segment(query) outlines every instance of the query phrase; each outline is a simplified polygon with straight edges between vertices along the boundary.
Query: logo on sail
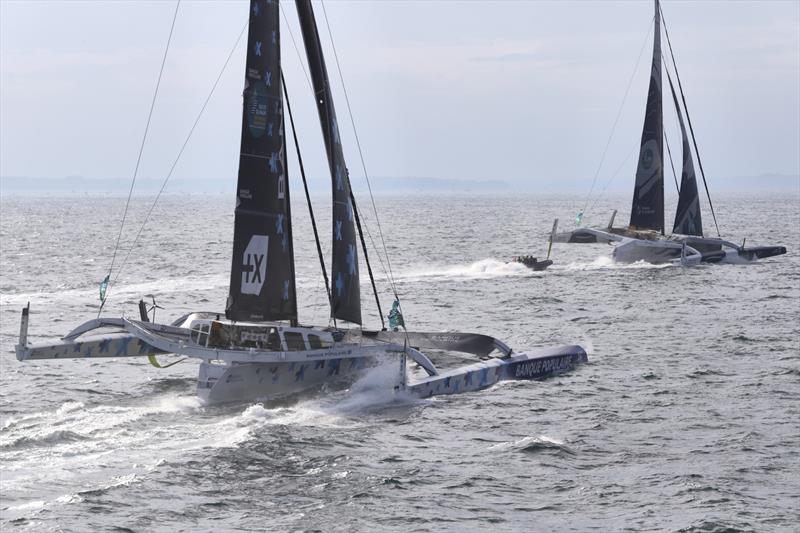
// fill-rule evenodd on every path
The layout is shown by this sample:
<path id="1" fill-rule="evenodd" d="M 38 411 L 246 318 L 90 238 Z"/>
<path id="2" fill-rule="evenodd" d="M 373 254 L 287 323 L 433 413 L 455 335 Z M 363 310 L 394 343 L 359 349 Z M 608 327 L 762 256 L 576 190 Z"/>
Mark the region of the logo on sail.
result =
<path id="1" fill-rule="evenodd" d="M 654 156 L 653 152 L 650 148 L 646 148 L 643 153 L 642 162 L 642 166 L 646 169 L 650 169 L 652 165 L 654 160 Z"/>
<path id="2" fill-rule="evenodd" d="M 259 80 L 254 82 L 250 89 L 246 104 L 246 115 L 249 132 L 253 138 L 259 138 L 263 136 L 267 128 L 267 118 L 269 102 L 266 86 L 263 81 Z"/>
<path id="3" fill-rule="evenodd" d="M 264 285 L 266 274 L 268 247 L 269 237 L 265 235 L 253 235 L 250 240 L 244 252 L 242 261 L 241 294 L 249 294 L 258 295 Z"/>

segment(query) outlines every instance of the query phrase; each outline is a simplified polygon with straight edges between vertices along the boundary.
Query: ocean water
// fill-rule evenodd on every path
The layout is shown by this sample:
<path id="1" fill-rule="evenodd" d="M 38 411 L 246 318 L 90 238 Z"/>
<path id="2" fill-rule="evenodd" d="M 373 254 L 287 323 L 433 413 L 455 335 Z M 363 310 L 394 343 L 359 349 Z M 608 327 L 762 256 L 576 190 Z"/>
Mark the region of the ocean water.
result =
<path id="1" fill-rule="evenodd" d="M 538 274 L 506 261 L 515 254 L 546 254 L 545 236 L 557 215 L 568 229 L 578 206 L 572 197 L 405 196 L 377 198 L 393 273 L 410 329 L 475 331 L 495 335 L 518 350 L 577 342 L 588 350 L 591 362 L 570 373 L 542 382 L 508 382 L 482 392 L 418 401 L 399 401 L 379 386 L 384 376 L 372 373 L 346 391 L 318 392 L 278 404 L 239 404 L 204 408 L 195 397 L 196 363 L 186 362 L 161 371 L 138 359 L 18 362 L 14 356 L 20 308 L 31 301 L 31 340 L 54 339 L 97 314 L 98 284 L 108 268 L 125 199 L 116 196 L 2 197 L 0 205 L 0 530 L 18 531 L 799 531 L 800 507 L 800 197 L 723 195 L 714 200 L 724 237 L 753 244 L 784 244 L 790 253 L 749 265 L 664 266 L 612 264 L 606 245 L 555 245 L 553 267 Z M 136 301 L 149 294 L 157 299 L 159 320 L 170 320 L 190 310 L 222 310 L 227 292 L 233 200 L 227 195 L 163 197 L 109 295 L 106 316 L 137 315 Z M 327 324 L 326 298 L 303 204 L 294 205 L 300 315 L 304 323 Z M 121 263 L 152 199 L 135 198 L 117 265 Z M 592 213 L 595 224 L 604 224 L 612 208 L 629 206 L 627 196 L 602 201 Z M 380 326 L 365 276 L 362 296 L 367 326 Z M 385 314 L 391 302 L 383 269 L 372 252 Z M 324 247 L 330 238 L 324 197 L 316 200 Z M 376 220 L 362 199 L 364 218 L 378 241 Z"/>

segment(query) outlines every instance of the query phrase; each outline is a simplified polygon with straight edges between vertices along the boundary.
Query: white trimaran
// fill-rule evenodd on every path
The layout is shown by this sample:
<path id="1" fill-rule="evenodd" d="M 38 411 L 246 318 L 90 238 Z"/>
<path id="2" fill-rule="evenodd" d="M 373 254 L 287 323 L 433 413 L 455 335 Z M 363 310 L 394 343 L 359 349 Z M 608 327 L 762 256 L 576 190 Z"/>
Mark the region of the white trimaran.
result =
<path id="1" fill-rule="evenodd" d="M 613 228 L 615 210 L 606 229 L 580 228 L 551 237 L 554 242 L 581 243 L 605 243 L 614 244 L 613 256 L 615 261 L 626 263 L 641 261 L 656 263 L 674 262 L 684 264 L 711 263 L 740 263 L 787 253 L 784 246 L 745 247 L 720 238 L 704 237 L 703 232 L 698 192 L 691 148 L 680 105 L 669 71 L 665 69 L 677 115 L 682 137 L 683 163 L 677 210 L 671 236 L 665 236 L 664 211 L 664 142 L 662 96 L 661 8 L 659 0 L 655 0 L 654 41 L 651 74 L 629 226 L 624 228 Z M 694 146 L 704 183 L 705 178 L 679 77 L 670 45 L 670 54 Z M 709 195 L 709 204 L 716 226 L 716 219 Z M 577 219 L 580 224 L 582 212 Z"/>
<path id="2" fill-rule="evenodd" d="M 474 391 L 508 379 L 537 379 L 569 370 L 588 359 L 581 346 L 562 346 L 545 349 L 533 355 L 515 353 L 501 341 L 485 335 L 465 333 L 417 333 L 402 331 L 339 329 L 340 322 L 362 325 L 356 232 L 358 213 L 350 188 L 322 49 L 310 0 L 297 0 L 296 4 L 327 153 L 333 192 L 332 290 L 328 290 L 333 327 L 307 327 L 298 324 L 285 137 L 284 90 L 280 61 L 279 5 L 277 0 L 250 0 L 241 146 L 229 295 L 225 313 L 190 313 L 167 325 L 150 322 L 145 306 L 140 302 L 140 319 L 98 317 L 77 327 L 59 341 L 30 344 L 27 340 L 29 306 L 23 309 L 17 355 L 20 360 L 149 356 L 171 353 L 200 360 L 197 393 L 207 403 L 273 399 L 324 384 L 352 380 L 375 362 L 392 358 L 400 365 L 395 389 L 418 397 Z M 483 358 L 496 351 L 497 356 L 441 374 L 419 348 L 470 353 Z M 408 381 L 407 358 L 421 366 L 429 376 L 415 381 Z M 399 301 L 393 309 L 397 320 Z"/>

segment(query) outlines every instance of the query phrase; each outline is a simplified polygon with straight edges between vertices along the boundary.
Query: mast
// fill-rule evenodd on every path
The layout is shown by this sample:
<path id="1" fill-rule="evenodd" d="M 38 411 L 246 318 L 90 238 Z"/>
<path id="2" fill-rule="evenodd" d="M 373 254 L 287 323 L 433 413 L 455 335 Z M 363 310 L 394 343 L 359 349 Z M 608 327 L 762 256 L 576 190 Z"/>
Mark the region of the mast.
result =
<path id="1" fill-rule="evenodd" d="M 296 0 L 296 4 L 315 96 L 321 127 L 326 149 L 332 183 L 333 219 L 333 238 L 331 272 L 333 283 L 331 298 L 331 311 L 334 318 L 361 324 L 360 284 L 358 270 L 358 253 L 354 219 L 354 207 L 351 201 L 351 191 L 338 128 L 330 85 L 312 6 L 310 0 Z"/>
<path id="2" fill-rule="evenodd" d="M 664 194 L 663 171 L 663 121 L 662 100 L 660 22 L 659 0 L 655 0 L 654 39 L 652 66 L 645 117 L 642 134 L 632 205 L 630 224 L 631 228 L 652 230 L 664 233 Z"/>
<path id="3" fill-rule="evenodd" d="M 681 182 L 677 210 L 672 232 L 676 234 L 702 236 L 703 232 L 696 177 L 688 137 L 680 107 L 671 78 L 667 72 L 669 83 L 681 130 L 683 159 Z"/>
<path id="4" fill-rule="evenodd" d="M 297 312 L 288 181 L 287 177 L 280 67 L 279 11 L 278 0 L 251 0 L 249 21 L 240 156 L 234 228 L 234 237 L 229 295 L 225 315 L 231 320 L 297 320 Z"/>

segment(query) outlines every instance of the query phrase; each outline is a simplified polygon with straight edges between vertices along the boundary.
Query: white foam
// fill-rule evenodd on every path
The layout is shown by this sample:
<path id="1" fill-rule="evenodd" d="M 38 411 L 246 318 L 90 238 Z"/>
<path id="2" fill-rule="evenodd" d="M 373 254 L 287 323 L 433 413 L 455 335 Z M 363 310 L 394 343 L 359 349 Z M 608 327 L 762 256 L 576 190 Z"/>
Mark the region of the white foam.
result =
<path id="1" fill-rule="evenodd" d="M 512 276 L 532 276 L 535 272 L 520 263 L 502 261 L 492 258 L 488 258 L 473 263 L 458 265 L 437 265 L 423 268 L 413 269 L 398 274 L 396 279 L 400 281 L 417 281 L 427 278 L 454 278 L 483 279 Z"/>
<path id="2" fill-rule="evenodd" d="M 566 444 L 563 441 L 543 435 L 537 436 L 527 436 L 515 441 L 502 442 L 489 447 L 489 450 L 501 451 L 506 450 L 517 450 L 524 449 L 533 444 L 548 444 L 562 447 Z"/>
<path id="3" fill-rule="evenodd" d="M 632 263 L 616 263 L 611 256 L 601 256 L 590 262 L 572 262 L 563 266 L 558 266 L 550 267 L 554 270 L 579 271 L 604 270 L 650 269 L 659 269 L 674 266 L 670 263 L 658 264 L 654 264 L 643 261 L 639 261 Z"/>

